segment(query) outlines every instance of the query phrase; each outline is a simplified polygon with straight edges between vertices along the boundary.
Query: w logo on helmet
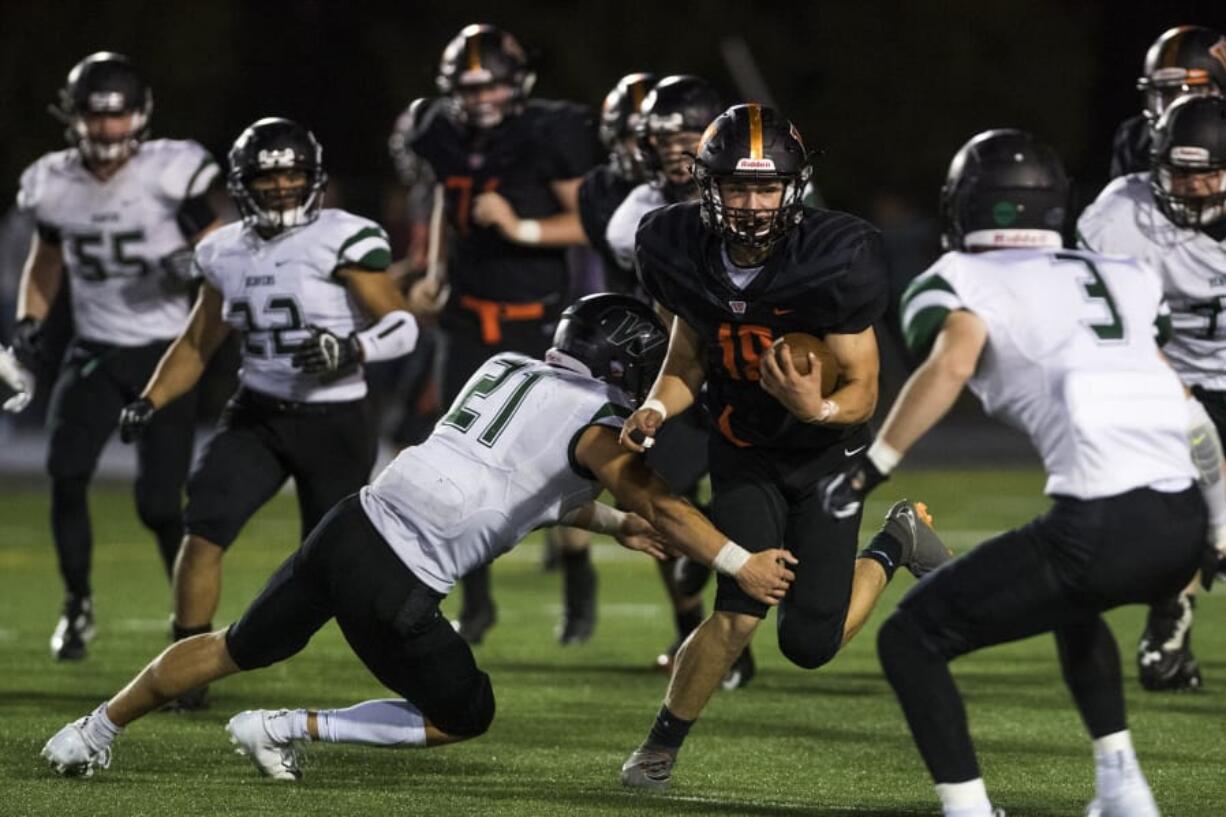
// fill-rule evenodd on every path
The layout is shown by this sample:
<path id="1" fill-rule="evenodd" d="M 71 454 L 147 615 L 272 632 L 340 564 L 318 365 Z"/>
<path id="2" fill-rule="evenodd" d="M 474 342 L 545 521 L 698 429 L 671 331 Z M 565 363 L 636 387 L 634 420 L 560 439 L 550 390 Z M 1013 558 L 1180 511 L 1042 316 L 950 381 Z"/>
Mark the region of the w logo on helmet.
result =
<path id="1" fill-rule="evenodd" d="M 606 333 L 607 341 L 614 346 L 625 347 L 627 354 L 633 357 L 641 357 L 666 342 L 667 338 L 659 332 L 653 324 L 630 313 L 626 312 L 618 325 Z"/>
<path id="2" fill-rule="evenodd" d="M 260 150 L 257 155 L 257 161 L 260 169 L 293 168 L 295 161 L 295 151 L 291 148 L 285 148 L 283 149 L 268 149 Z"/>

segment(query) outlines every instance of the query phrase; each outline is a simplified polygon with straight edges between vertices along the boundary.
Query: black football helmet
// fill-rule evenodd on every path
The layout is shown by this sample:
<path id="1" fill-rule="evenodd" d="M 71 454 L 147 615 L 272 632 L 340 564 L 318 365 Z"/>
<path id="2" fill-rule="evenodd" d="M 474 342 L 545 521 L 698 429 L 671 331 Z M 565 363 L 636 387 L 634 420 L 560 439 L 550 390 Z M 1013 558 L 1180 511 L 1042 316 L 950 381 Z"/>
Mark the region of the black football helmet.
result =
<path id="1" fill-rule="evenodd" d="M 720 233 L 728 242 L 756 249 L 769 249 L 803 219 L 803 193 L 812 173 L 811 158 L 795 126 L 775 109 L 754 102 L 731 107 L 712 121 L 703 136 L 695 160 L 695 179 L 700 190 L 703 222 L 707 229 Z M 731 180 L 747 182 L 776 180 L 784 183 L 779 207 L 767 209 L 733 208 L 725 204 L 720 185 Z"/>
<path id="2" fill-rule="evenodd" d="M 1062 246 L 1062 235 L 1069 193 L 1069 183 L 1060 159 L 1052 149 L 1028 133 L 1017 129 L 996 129 L 979 133 L 967 142 L 953 158 L 941 193 L 942 245 L 947 250 L 957 250 Z"/>
<path id="3" fill-rule="evenodd" d="M 1226 218 L 1226 97 L 1182 97 L 1167 108 L 1155 127 L 1151 158 L 1153 170 L 1150 183 L 1155 202 L 1163 214 L 1178 226 L 1196 229 L 1217 223 Z"/>
<path id="4" fill-rule="evenodd" d="M 513 35 L 489 24 L 470 24 L 448 43 L 441 57 L 436 82 L 441 93 L 452 97 L 455 113 L 460 120 L 475 128 L 495 128 L 506 116 L 515 112 L 532 90 L 536 77 L 531 68 L 525 51 Z M 465 105 L 461 96 L 466 89 L 478 89 L 493 85 L 505 85 L 511 88 L 511 99 L 504 105 L 483 104 Z"/>
<path id="5" fill-rule="evenodd" d="M 554 335 L 551 352 L 561 352 L 587 366 L 593 377 L 621 388 L 638 404 L 646 397 L 662 366 L 668 343 L 668 334 L 662 322 L 651 307 L 630 296 L 611 293 L 599 293 L 581 298 L 570 305 L 562 314 Z"/>
<path id="6" fill-rule="evenodd" d="M 64 87 L 60 90 L 58 103 L 49 108 L 50 112 L 66 125 L 65 137 L 70 144 L 76 146 L 87 159 L 108 162 L 125 159 L 138 149 L 140 141 L 147 136 L 149 119 L 153 106 L 152 90 L 126 56 L 112 52 L 97 52 L 84 58 L 70 70 Z M 86 122 L 88 116 L 131 114 L 131 127 L 123 135 L 102 138 L 90 135 Z"/>
<path id="7" fill-rule="evenodd" d="M 642 157 L 636 145 L 627 144 L 636 137 L 643 102 L 658 80 L 654 74 L 645 71 L 624 75 L 606 96 L 602 106 L 599 128 L 599 137 L 609 153 L 614 167 L 621 178 L 632 181 L 640 181 L 645 177 Z"/>
<path id="8" fill-rule="evenodd" d="M 659 144 L 662 139 L 680 133 L 701 134 L 724 107 L 719 93 L 708 81 L 692 75 L 672 75 L 659 80 L 643 100 L 640 116 L 636 129 L 639 149 L 648 176 L 658 185 L 672 189 L 670 198 L 681 198 L 692 189 L 691 165 L 692 157 L 681 153 L 673 155 Z"/>
<path id="9" fill-rule="evenodd" d="M 242 132 L 229 152 L 228 191 L 235 201 L 244 222 L 265 233 L 274 233 L 309 223 L 317 217 L 321 205 L 327 178 L 322 161 L 322 148 L 310 130 L 295 122 L 282 118 L 265 118 L 257 121 Z M 289 195 L 283 190 L 260 191 L 253 188 L 252 182 L 261 176 L 284 171 L 300 171 L 306 175 L 306 184 Z"/>
<path id="10" fill-rule="evenodd" d="M 1142 76 L 1137 80 L 1137 89 L 1143 92 L 1145 100 L 1145 116 L 1153 123 L 1174 100 L 1184 95 L 1218 95 L 1226 92 L 1226 39 L 1219 32 L 1200 26 L 1183 25 L 1172 28 L 1165 32 L 1151 45 L 1144 60 Z"/>

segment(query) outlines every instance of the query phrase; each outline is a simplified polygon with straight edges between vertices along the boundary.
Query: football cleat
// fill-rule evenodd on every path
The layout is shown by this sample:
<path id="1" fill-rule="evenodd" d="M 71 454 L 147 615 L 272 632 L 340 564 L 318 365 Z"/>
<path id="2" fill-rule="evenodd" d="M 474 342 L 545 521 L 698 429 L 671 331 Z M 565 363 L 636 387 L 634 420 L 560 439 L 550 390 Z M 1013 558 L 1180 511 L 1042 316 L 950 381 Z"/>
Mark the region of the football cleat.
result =
<path id="1" fill-rule="evenodd" d="M 584 570 L 572 573 L 568 570 L 564 580 L 564 606 L 562 618 L 558 626 L 557 635 L 559 643 L 564 646 L 585 643 L 593 635 L 597 620 L 596 595 L 597 580 L 596 573 L 589 561 L 584 566 Z"/>
<path id="2" fill-rule="evenodd" d="M 1190 691 L 1200 689 L 1203 683 L 1198 664 L 1191 650 L 1191 629 L 1194 617 L 1195 597 L 1181 594 L 1175 599 L 1151 606 L 1145 629 L 1138 645 L 1138 673 L 1141 684 L 1147 691 Z"/>
<path id="3" fill-rule="evenodd" d="M 94 637 L 96 633 L 91 598 L 69 596 L 65 601 L 63 610 L 50 640 L 50 648 L 53 656 L 58 660 L 80 660 L 86 657 L 86 646 Z"/>
<path id="4" fill-rule="evenodd" d="M 697 561 L 682 556 L 678 558 L 673 569 L 673 580 L 679 594 L 684 597 L 695 596 L 702 592 L 712 573 L 712 568 Z"/>
<path id="5" fill-rule="evenodd" d="M 453 627 L 465 641 L 474 646 L 480 644 L 488 630 L 493 627 L 497 620 L 496 606 L 491 599 L 485 602 L 471 607 L 466 605 L 461 611 L 459 618 L 452 622 Z"/>
<path id="6" fill-rule="evenodd" d="M 293 741 L 276 741 L 270 735 L 266 725 L 267 721 L 289 716 L 289 710 L 250 710 L 241 712 L 232 717 L 225 727 L 231 741 L 236 747 L 236 753 L 247 756 L 261 773 L 276 780 L 299 780 L 302 775 L 297 747 Z"/>
<path id="7" fill-rule="evenodd" d="M 932 518 L 923 502 L 913 503 L 904 499 L 895 503 L 887 512 L 882 530 L 900 542 L 902 546 L 901 564 L 918 578 L 936 569 L 953 557 L 953 553 L 940 539 L 932 529 Z"/>
<path id="8" fill-rule="evenodd" d="M 45 744 L 40 755 L 46 759 L 57 774 L 69 777 L 92 777 L 96 770 L 109 768 L 111 760 L 111 747 L 96 748 L 85 735 L 83 728 L 88 719 L 87 715 L 63 727 Z"/>
<path id="9" fill-rule="evenodd" d="M 621 781 L 624 786 L 633 788 L 664 789 L 668 787 L 677 754 L 676 750 L 649 746 L 645 744 L 637 748 L 625 762 L 621 770 Z"/>
<path id="10" fill-rule="evenodd" d="M 210 705 L 208 697 L 209 686 L 205 685 L 185 693 L 165 706 L 163 712 L 190 712 L 206 710 Z"/>
<path id="11" fill-rule="evenodd" d="M 749 647 L 747 646 L 733 664 L 721 682 L 721 689 L 729 691 L 747 686 L 756 674 L 756 665 Z"/>

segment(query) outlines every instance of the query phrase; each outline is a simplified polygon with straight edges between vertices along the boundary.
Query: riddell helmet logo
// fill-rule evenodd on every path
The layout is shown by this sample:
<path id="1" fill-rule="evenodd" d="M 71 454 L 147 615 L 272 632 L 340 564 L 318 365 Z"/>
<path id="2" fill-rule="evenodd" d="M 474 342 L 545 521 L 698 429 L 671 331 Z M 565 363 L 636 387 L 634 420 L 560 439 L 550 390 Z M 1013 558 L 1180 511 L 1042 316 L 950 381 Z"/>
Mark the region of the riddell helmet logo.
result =
<path id="1" fill-rule="evenodd" d="M 1170 150 L 1170 158 L 1172 163 L 1183 166 L 1196 167 L 1203 167 L 1209 165 L 1210 155 L 1209 149 L 1199 146 L 1172 146 Z"/>
<path id="2" fill-rule="evenodd" d="M 118 112 L 123 110 L 124 104 L 124 97 L 122 93 L 114 91 L 106 92 L 94 92 L 89 95 L 89 110 L 92 112 Z"/>
<path id="3" fill-rule="evenodd" d="M 770 158 L 763 158 L 757 159 L 746 157 L 738 160 L 736 167 L 736 171 L 776 171 L 775 163 Z"/>
<path id="4" fill-rule="evenodd" d="M 285 168 L 294 167 L 295 154 L 293 148 L 286 148 L 279 150 L 260 150 L 257 155 L 257 160 L 261 169 Z"/>

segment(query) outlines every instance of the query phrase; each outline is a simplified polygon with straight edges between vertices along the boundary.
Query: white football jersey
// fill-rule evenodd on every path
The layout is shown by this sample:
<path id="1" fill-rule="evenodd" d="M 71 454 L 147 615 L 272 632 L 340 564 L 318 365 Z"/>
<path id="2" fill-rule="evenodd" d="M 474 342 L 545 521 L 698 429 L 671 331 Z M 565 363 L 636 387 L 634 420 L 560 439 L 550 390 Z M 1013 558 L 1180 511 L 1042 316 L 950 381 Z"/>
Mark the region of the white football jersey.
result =
<path id="1" fill-rule="evenodd" d="M 1172 315 L 1173 337 L 1162 349 L 1185 382 L 1214 391 L 1226 391 L 1226 320 L 1221 314 L 1226 307 L 1226 242 L 1218 242 L 1202 232 L 1175 226 L 1156 206 L 1150 188 L 1150 173 L 1138 173 L 1117 178 L 1108 185 L 1078 220 L 1078 234 L 1081 245 L 1095 252 L 1138 258 L 1158 272 Z"/>
<path id="2" fill-rule="evenodd" d="M 902 298 L 903 328 L 909 347 L 926 354 L 950 310 L 967 309 L 987 325 L 988 340 L 969 385 L 988 413 L 1026 432 L 1040 453 L 1048 475 L 1046 493 L 1087 499 L 1116 495 L 1145 485 L 1168 489 L 1186 486 L 1196 475 L 1189 450 L 1187 401 L 1176 373 L 1160 359 L 1154 330 L 1165 318 L 1159 281 L 1148 269 L 1130 259 L 1101 256 L 1087 251 L 1010 249 L 979 253 L 949 252 L 913 282 Z"/>
<path id="3" fill-rule="evenodd" d="M 630 270 L 634 268 L 635 246 L 635 239 L 639 223 L 646 214 L 667 204 L 663 191 L 648 183 L 643 183 L 632 190 L 615 211 L 606 228 L 606 239 L 615 259 L 623 269 Z"/>
<path id="4" fill-rule="evenodd" d="M 218 167 L 206 150 L 194 141 L 160 139 L 144 142 L 110 180 L 102 181 L 89 172 L 75 148 L 45 154 L 22 174 L 17 206 L 32 213 L 42 233 L 57 236 L 71 284 L 71 303 L 76 335 L 92 342 L 131 347 L 174 338 L 185 326 L 190 306 L 186 286 L 163 265 L 167 256 L 190 246 L 175 218 L 185 199 L 202 195 L 217 176 Z"/>
<path id="5" fill-rule="evenodd" d="M 207 236 L 197 247 L 194 262 L 199 274 L 222 295 L 224 319 L 244 337 L 239 381 L 250 389 L 279 398 L 301 402 L 349 401 L 364 398 L 367 386 L 361 368 L 329 380 L 292 366 L 294 349 L 309 337 L 308 326 L 319 326 L 342 338 L 365 328 L 371 322 L 351 299 L 344 282 L 333 274 L 342 266 L 359 267 L 379 273 L 390 265 L 391 253 L 386 232 L 372 221 L 337 209 L 322 209 L 314 221 L 265 239 L 242 222 L 231 223 Z"/>
<path id="6" fill-rule="evenodd" d="M 425 443 L 406 449 L 361 493 L 361 502 L 372 523 L 409 568 L 429 587 L 446 594 L 461 576 L 510 550 L 533 529 L 556 522 L 566 513 L 598 496 L 602 488 L 573 459 L 573 446 L 580 432 L 593 423 L 619 429 L 632 410 L 624 392 L 589 376 L 514 353 L 496 355 L 480 367 Z"/>

